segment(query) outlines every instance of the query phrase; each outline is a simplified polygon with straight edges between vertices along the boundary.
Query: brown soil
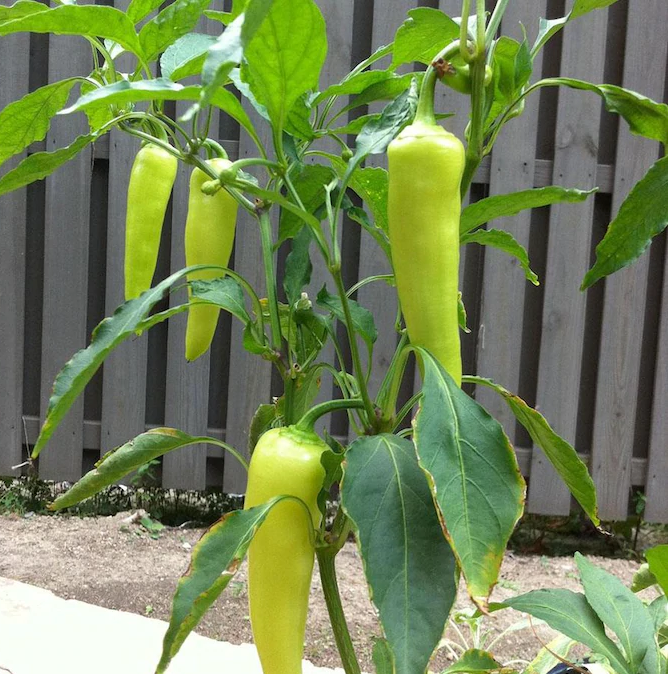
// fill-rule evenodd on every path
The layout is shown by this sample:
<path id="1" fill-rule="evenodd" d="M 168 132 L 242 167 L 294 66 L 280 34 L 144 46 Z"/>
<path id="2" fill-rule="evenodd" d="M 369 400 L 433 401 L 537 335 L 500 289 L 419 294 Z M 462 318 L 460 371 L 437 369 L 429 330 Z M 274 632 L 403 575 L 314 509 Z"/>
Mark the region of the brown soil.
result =
<path id="1" fill-rule="evenodd" d="M 165 620 L 169 619 L 172 595 L 178 578 L 186 569 L 191 548 L 203 532 L 198 529 L 165 528 L 153 539 L 140 525 L 125 523 L 128 513 L 109 517 L 80 519 L 66 516 L 0 516 L 0 576 L 47 588 L 60 597 L 75 599 L 109 608 L 137 613 Z M 349 543 L 336 560 L 343 602 L 352 635 L 364 670 L 373 671 L 371 660 L 372 638 L 380 633 L 375 610 L 369 598 L 358 550 Z M 492 598 L 498 600 L 536 588 L 564 587 L 579 590 L 575 562 L 569 557 L 549 558 L 508 553 L 502 568 L 501 578 Z M 245 564 L 196 630 L 206 636 L 235 643 L 250 642 L 252 638 L 247 609 Z M 314 579 L 306 641 L 306 657 L 320 666 L 340 666 L 317 575 Z M 506 634 L 494 647 L 494 652 L 503 661 L 519 658 L 531 659 L 541 645 L 531 628 Z M 591 557 L 594 562 L 629 583 L 638 564 L 632 561 Z M 489 618 L 489 625 L 496 631 L 516 622 L 521 616 L 510 611 L 502 611 Z M 430 669 L 441 671 L 448 663 L 447 651 L 443 647 L 437 653 Z M 457 607 L 470 606 L 465 593 L 460 591 Z M 543 641 L 550 638 L 550 631 L 540 626 L 536 631 Z"/>

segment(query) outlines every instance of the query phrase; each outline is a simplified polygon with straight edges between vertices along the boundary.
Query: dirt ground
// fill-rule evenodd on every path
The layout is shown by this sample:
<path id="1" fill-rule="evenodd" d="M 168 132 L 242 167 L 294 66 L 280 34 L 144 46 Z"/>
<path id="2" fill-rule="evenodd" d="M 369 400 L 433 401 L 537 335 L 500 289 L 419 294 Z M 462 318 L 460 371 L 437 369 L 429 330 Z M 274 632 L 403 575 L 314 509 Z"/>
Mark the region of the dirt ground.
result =
<path id="1" fill-rule="evenodd" d="M 153 537 L 138 524 L 125 522 L 128 512 L 111 517 L 89 518 L 30 516 L 0 516 L 0 576 L 47 588 L 60 597 L 75 599 L 101 606 L 169 620 L 172 595 L 178 578 L 187 568 L 191 548 L 202 534 L 202 529 L 165 528 Z M 371 659 L 372 638 L 380 633 L 375 610 L 369 599 L 358 552 L 354 544 L 348 544 L 337 558 L 337 569 L 345 611 L 362 666 L 368 672 L 373 671 Z M 574 561 L 568 557 L 549 558 L 508 553 L 502 568 L 501 578 L 492 598 L 498 600 L 536 588 L 564 587 L 575 590 L 579 589 Z M 252 642 L 247 606 L 245 564 L 196 630 L 206 636 L 235 643 Z M 305 656 L 319 666 L 341 666 L 329 626 L 327 613 L 316 572 L 311 598 Z M 545 627 L 537 627 L 536 634 L 530 629 L 510 632 L 494 646 L 494 652 L 505 662 L 517 658 L 531 659 L 541 645 L 538 639 L 549 640 L 551 632 Z M 590 557 L 594 562 L 629 583 L 639 563 L 627 560 Z M 489 625 L 497 631 L 515 623 L 521 616 L 508 610 L 492 615 Z M 441 647 L 429 668 L 438 673 L 449 664 L 447 649 Z M 469 606 L 465 593 L 460 591 L 458 607 Z"/>

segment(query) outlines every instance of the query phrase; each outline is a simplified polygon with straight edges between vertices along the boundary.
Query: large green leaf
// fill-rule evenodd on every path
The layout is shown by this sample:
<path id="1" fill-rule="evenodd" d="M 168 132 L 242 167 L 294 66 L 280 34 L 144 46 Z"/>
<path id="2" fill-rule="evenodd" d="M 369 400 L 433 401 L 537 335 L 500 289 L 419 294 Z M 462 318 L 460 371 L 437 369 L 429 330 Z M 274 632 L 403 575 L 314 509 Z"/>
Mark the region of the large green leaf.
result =
<path id="1" fill-rule="evenodd" d="M 33 0 L 19 0 L 19 1 L 10 6 L 0 6 L 0 22 L 4 22 L 14 20 L 33 14 L 49 10 L 49 6 Z"/>
<path id="2" fill-rule="evenodd" d="M 142 321 L 146 319 L 153 306 L 164 297 L 174 283 L 198 267 L 180 270 L 138 297 L 121 305 L 112 316 L 104 319 L 93 331 L 92 340 L 88 347 L 77 352 L 58 374 L 55 380 L 45 419 L 31 456 L 36 459 L 68 410 L 112 350 L 127 338 L 133 335 Z"/>
<path id="3" fill-rule="evenodd" d="M 161 658 L 156 670 L 156 674 L 162 674 L 180 649 L 186 638 L 199 622 L 204 614 L 224 590 L 237 571 L 255 534 L 275 504 L 283 499 L 278 496 L 265 504 L 241 511 L 234 511 L 226 515 L 206 531 L 193 550 L 189 567 L 180 579 L 174 596 L 170 623 L 164 638 Z"/>
<path id="4" fill-rule="evenodd" d="M 28 14 L 12 20 L 7 20 L 0 24 L 0 36 L 20 32 L 48 33 L 102 37 L 113 41 L 135 53 L 141 53 L 141 47 L 132 22 L 124 13 L 115 8 L 101 5 L 77 5 L 69 4 L 54 7 L 46 10 Z"/>
<path id="5" fill-rule="evenodd" d="M 67 102 L 71 89 L 77 80 L 72 78 L 44 86 L 11 103 L 0 112 L 0 164 L 10 157 L 21 152 L 32 143 L 43 139 L 46 135 L 52 118 Z"/>
<path id="6" fill-rule="evenodd" d="M 250 322 L 251 320 L 246 308 L 243 291 L 241 286 L 234 278 L 228 277 L 222 277 L 209 280 L 193 280 L 189 284 L 193 297 L 207 302 L 217 306 L 228 312 L 246 324 Z"/>
<path id="7" fill-rule="evenodd" d="M 395 670 L 394 657 L 390 646 L 386 640 L 381 638 L 374 639 L 374 643 L 372 657 L 376 674 L 395 674 Z"/>
<path id="8" fill-rule="evenodd" d="M 661 233 L 668 225 L 668 200 L 665 196 L 668 192 L 668 155 L 656 162 L 648 172 L 633 188 L 622 204 L 617 215 L 610 224 L 604 237 L 596 248 L 596 262 L 584 277 L 581 287 L 583 291 L 598 280 L 630 264 L 644 252 L 651 242 L 652 238 Z"/>
<path id="9" fill-rule="evenodd" d="M 455 673 L 470 674 L 496 672 L 502 670 L 502 665 L 493 656 L 490 652 L 474 648 L 464 652 L 459 659 L 452 665 L 443 670 L 442 674 L 457 674 Z"/>
<path id="10" fill-rule="evenodd" d="M 153 60 L 178 39 L 190 32 L 195 26 L 203 12 L 212 0 L 175 0 L 155 17 L 146 23 L 142 28 L 139 34 L 139 38 L 145 57 L 149 60 Z"/>
<path id="11" fill-rule="evenodd" d="M 441 365 L 423 348 L 415 348 L 422 361 L 424 381 L 420 406 L 414 425 L 414 438 L 421 466 L 427 474 L 444 523 L 445 533 L 452 545 L 467 583 L 470 595 L 478 603 L 484 605 L 497 579 L 507 542 L 523 510 L 525 487 L 513 450 L 499 423 L 457 386 Z"/>
<path id="12" fill-rule="evenodd" d="M 539 285 L 538 277 L 531 268 L 527 252 L 525 248 L 508 232 L 501 230 L 494 230 L 479 229 L 462 235 L 459 241 L 463 244 L 474 243 L 481 245 L 491 246 L 516 258 L 524 272 L 526 279 L 536 286 Z"/>
<path id="13" fill-rule="evenodd" d="M 309 164 L 304 166 L 298 174 L 293 177 L 293 185 L 304 207 L 308 213 L 315 214 L 325 204 L 326 196 L 326 187 L 336 177 L 329 167 L 319 164 Z M 295 236 L 304 225 L 304 221 L 293 212 L 282 209 L 280 214 L 278 239 L 279 243 Z"/>
<path id="14" fill-rule="evenodd" d="M 534 443 L 541 448 L 573 495 L 593 522 L 598 525 L 600 521 L 598 516 L 595 486 L 585 464 L 581 461 L 573 447 L 558 435 L 554 431 L 543 416 L 536 410 L 527 405 L 525 401 L 489 379 L 481 377 L 467 376 L 463 378 L 466 382 L 489 387 L 496 391 L 505 401 L 516 418 L 529 433 Z"/>
<path id="15" fill-rule="evenodd" d="M 668 145 L 668 105 L 653 100 L 634 91 L 610 84 L 596 84 L 571 78 L 559 77 L 544 79 L 541 86 L 565 86 L 575 89 L 589 91 L 598 95 L 603 99 L 607 110 L 623 117 L 629 126 L 631 133 L 661 142 Z"/>
<path id="16" fill-rule="evenodd" d="M 617 578 L 591 563 L 579 553 L 575 553 L 575 559 L 579 570 L 587 601 L 605 625 L 615 633 L 620 642 L 632 671 L 647 674 L 661 674 L 660 657 L 655 639 L 653 619 L 643 602 Z"/>
<path id="17" fill-rule="evenodd" d="M 160 59 L 161 73 L 163 77 L 175 81 L 201 72 L 209 48 L 216 42 L 216 38 L 210 35 L 195 33 L 188 33 L 177 40 L 165 50 Z"/>
<path id="18" fill-rule="evenodd" d="M 66 492 L 57 497 L 48 509 L 55 510 L 66 508 L 94 495 L 150 461 L 171 451 L 191 445 L 208 442 L 212 439 L 205 437 L 194 437 L 173 428 L 156 428 L 148 431 L 106 454 L 96 463 L 96 467 L 85 475 Z"/>
<path id="19" fill-rule="evenodd" d="M 400 26 L 395 35 L 392 65 L 393 68 L 406 63 L 418 62 L 429 65 L 440 50 L 449 42 L 457 38 L 459 34 L 459 25 L 444 13 L 436 9 L 423 7 L 410 10 L 408 14 L 409 18 Z"/>
<path id="20" fill-rule="evenodd" d="M 39 152 L 31 155 L 22 160 L 18 165 L 0 178 L 0 195 L 20 188 L 49 176 L 62 165 L 69 161 L 97 138 L 97 133 L 84 136 L 80 136 L 71 145 L 51 152 Z"/>
<path id="21" fill-rule="evenodd" d="M 605 656 L 618 674 L 638 674 L 627 663 L 618 648 L 606 634 L 604 625 L 587 601 L 584 595 L 564 589 L 546 589 L 534 591 L 506 600 L 505 604 L 519 611 L 525 612 L 546 622 L 549 626 L 567 636 L 591 648 L 595 653 Z"/>
<path id="22" fill-rule="evenodd" d="M 575 0 L 572 10 L 570 14 L 570 20 L 586 14 L 596 9 L 604 8 L 613 4 L 618 0 Z"/>
<path id="23" fill-rule="evenodd" d="M 122 104 L 156 100 L 187 100 L 196 101 L 201 97 L 202 88 L 195 85 L 185 86 L 165 78 L 158 78 L 151 80 L 143 80 L 135 82 L 122 81 L 98 88 L 82 96 L 71 106 L 63 111 L 63 115 L 81 110 L 87 111 L 101 105 Z M 227 89 L 219 87 L 210 98 L 210 103 L 222 110 L 244 127 L 253 138 L 257 137 L 254 127 L 248 115 L 235 95 Z"/>
<path id="24" fill-rule="evenodd" d="M 524 210 L 542 207 L 557 203 L 572 203 L 584 201 L 587 197 L 596 192 L 597 188 L 588 191 L 557 186 L 531 189 L 507 194 L 490 196 L 473 203 L 462 210 L 460 225 L 460 234 L 464 234 L 483 224 L 488 223 L 497 218 L 513 216 Z"/>
<path id="25" fill-rule="evenodd" d="M 668 545 L 659 545 L 647 550 L 645 554 L 651 571 L 665 594 L 668 595 Z"/>
<path id="26" fill-rule="evenodd" d="M 355 301 L 349 299 L 348 302 L 352 319 L 353 328 L 364 340 L 370 346 L 377 340 L 377 331 L 372 313 Z M 341 321 L 345 321 L 345 313 L 340 299 L 338 295 L 331 295 L 327 290 L 326 285 L 324 285 L 317 295 L 317 304 L 329 310 Z"/>
<path id="27" fill-rule="evenodd" d="M 430 657 L 440 639 L 451 607 L 456 597 L 456 573 L 454 557 L 442 533 L 427 481 L 417 462 L 414 449 L 410 441 L 386 434 L 356 439 L 347 451 L 342 486 L 342 504 L 356 529 L 366 575 L 385 635 L 393 651 L 397 674 L 412 674 L 424 672 Z"/>
<path id="28" fill-rule="evenodd" d="M 244 78 L 250 85 L 258 101 L 265 106 L 276 128 L 282 130 L 285 126 L 288 113 L 303 93 L 317 88 L 320 72 L 325 60 L 327 45 L 325 21 L 317 5 L 311 0 L 274 0 L 273 5 L 244 52 L 245 60 L 241 69 L 248 72 Z"/>

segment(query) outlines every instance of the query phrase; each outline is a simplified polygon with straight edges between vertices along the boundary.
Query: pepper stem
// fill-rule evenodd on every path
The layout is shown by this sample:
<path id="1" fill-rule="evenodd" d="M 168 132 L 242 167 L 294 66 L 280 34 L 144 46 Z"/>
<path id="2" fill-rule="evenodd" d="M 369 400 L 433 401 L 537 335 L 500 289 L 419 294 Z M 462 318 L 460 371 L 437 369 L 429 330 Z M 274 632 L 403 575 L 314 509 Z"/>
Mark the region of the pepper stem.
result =
<path id="1" fill-rule="evenodd" d="M 357 399 L 338 399 L 324 402 L 311 408 L 297 423 L 295 427 L 304 432 L 312 432 L 316 421 L 322 416 L 326 414 L 337 410 L 358 408 L 360 409 L 365 407 L 364 401 Z"/>
<path id="2" fill-rule="evenodd" d="M 437 125 L 434 108 L 434 98 L 437 75 L 436 69 L 432 66 L 429 66 L 424 76 L 421 87 L 415 119 L 414 121 L 429 125 Z"/>

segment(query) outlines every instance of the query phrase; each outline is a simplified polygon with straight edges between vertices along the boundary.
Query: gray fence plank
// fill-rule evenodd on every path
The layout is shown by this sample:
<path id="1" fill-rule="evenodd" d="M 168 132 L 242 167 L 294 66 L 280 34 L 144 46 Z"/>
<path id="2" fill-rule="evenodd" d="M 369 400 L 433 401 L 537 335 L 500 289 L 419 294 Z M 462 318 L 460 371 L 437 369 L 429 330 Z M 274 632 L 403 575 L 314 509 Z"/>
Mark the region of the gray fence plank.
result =
<path id="1" fill-rule="evenodd" d="M 478 349 L 478 374 L 489 377 L 515 393 L 519 390 L 523 323 L 533 318 L 524 316 L 525 293 L 532 291 L 533 287 L 526 280 L 523 272 L 513 257 L 489 247 L 485 251 L 482 303 Z M 528 99 L 523 116 L 505 126 L 494 148 L 491 159 L 490 194 L 497 195 L 533 188 L 538 118 L 538 97 Z M 535 28 L 537 15 L 544 16 L 546 3 L 533 0 L 523 0 L 510 4 L 503 20 L 503 32 L 517 39 L 520 23 Z M 515 417 L 501 397 L 486 387 L 477 387 L 476 398 L 503 426 L 512 442 L 515 434 Z M 516 216 L 488 223 L 488 228 L 503 229 L 511 234 L 528 250 L 532 211 L 524 211 Z M 533 80 L 539 79 L 542 68 L 542 58 L 539 54 L 534 63 Z"/>
<path id="2" fill-rule="evenodd" d="M 112 449 L 144 431 L 146 404 L 146 377 L 148 334 L 138 338 L 133 338 L 123 343 L 106 359 L 103 371 L 103 385 L 101 423 L 101 453 Z M 139 140 L 122 131 L 114 130 L 109 134 L 109 191 L 106 260 L 106 294 L 105 298 L 106 316 L 111 315 L 124 300 L 125 223 L 127 201 L 127 191 L 131 167 L 140 145 Z M 117 63 L 118 68 L 130 68 L 134 59 L 122 54 Z M 113 5 L 124 11 L 130 0 L 117 0 Z"/>
<path id="3" fill-rule="evenodd" d="M 207 435 L 210 366 L 211 354 L 210 350 L 191 363 L 185 360 L 185 339 L 187 314 L 181 314 L 170 319 L 168 328 L 167 373 L 165 407 L 165 424 L 195 435 Z M 163 459 L 163 487 L 188 489 L 204 489 L 206 485 L 206 465 L 207 445 L 196 445 L 165 455 Z M 191 167 L 180 164 L 174 189 L 172 205 L 171 252 L 171 272 L 186 267 L 185 258 L 184 237 L 187 212 Z M 215 22 L 202 20 L 198 28 L 200 32 L 219 35 L 221 26 Z M 219 111 L 215 108 L 211 116 L 210 135 L 216 139 L 219 126 Z M 170 296 L 170 306 L 187 302 L 187 291 L 183 289 Z M 175 106 L 177 119 L 187 110 L 190 104 L 180 103 Z"/>
<path id="4" fill-rule="evenodd" d="M 378 334 L 378 338 L 374 345 L 372 369 L 369 382 L 370 394 L 375 397 L 396 348 L 398 336 L 395 327 L 397 307 L 396 289 L 379 282 L 365 285 L 358 293 L 358 301 L 374 315 Z M 411 0 L 399 0 L 383 7 L 383 12 L 377 5 L 374 10 L 371 52 L 393 40 L 396 31 L 406 18 L 406 12 L 415 6 Z M 392 273 L 391 266 L 374 240 L 366 233 L 362 231 L 360 242 L 359 279 L 371 276 Z M 387 169 L 386 155 L 373 155 L 367 160 L 366 165 Z M 377 112 L 382 110 L 383 104 L 370 105 L 370 111 Z"/>
<path id="5" fill-rule="evenodd" d="M 664 268 L 663 290 L 655 376 L 651 434 L 645 487 L 646 505 L 644 515 L 646 521 L 653 522 L 668 523 L 668 415 L 666 411 L 668 407 L 668 255 L 667 253 Z"/>
<path id="6" fill-rule="evenodd" d="M 614 274 L 606 281 L 593 438 L 591 471 L 597 486 L 599 508 L 603 518 L 613 520 L 625 520 L 628 516 L 635 423 L 649 263 L 649 254 L 645 254 L 633 265 Z M 648 67 L 646 54 L 651 53 L 654 63 L 665 63 L 667 47 L 668 4 L 663 0 L 629 0 L 626 44 L 643 46 L 642 50 L 627 49 L 622 86 L 635 90 L 656 100 L 662 100 L 665 77 L 659 68 Z M 659 156 L 659 144 L 630 134 L 626 125 L 620 121 L 617 147 L 613 212 L 614 216 L 633 185 L 642 178 Z"/>
<path id="7" fill-rule="evenodd" d="M 248 432 L 253 415 L 259 404 L 270 402 L 272 364 L 244 350 L 240 325 L 235 321 L 232 326 L 227 417 L 226 441 L 244 455 L 248 456 Z M 260 297 L 266 296 L 259 227 L 257 220 L 240 207 L 234 250 L 234 270 L 243 276 L 254 288 Z M 226 493 L 243 493 L 246 485 L 246 472 L 234 458 L 226 453 L 224 470 L 223 489 Z M 264 145 L 271 146 L 271 136 L 267 124 L 248 105 L 244 104 Z M 257 156 L 258 150 L 246 134 L 241 132 L 239 144 L 239 159 Z"/>
<path id="8" fill-rule="evenodd" d="M 86 323 L 91 166 L 91 149 L 87 148 L 47 180 L 46 188 L 43 324 L 42 328 L 41 415 L 44 419 L 55 375 L 78 349 L 82 348 L 87 344 Z M 40 477 L 47 479 L 73 480 L 80 477 L 82 469 L 83 396 L 72 407 L 40 457 Z M 65 36 L 51 36 L 49 43 L 49 63 L 48 82 L 54 82 L 76 73 L 89 72 L 92 66 L 90 47 L 84 40 Z M 88 132 L 86 116 L 81 113 L 56 119 L 47 138 L 47 150 L 51 151 L 66 146 L 78 136 Z"/>
<path id="9" fill-rule="evenodd" d="M 0 370 L 3 374 L 3 385 L 0 394 L 0 436 L 4 439 L 0 453 L 0 475 L 16 475 L 11 466 L 21 463 L 24 432 L 22 422 L 23 398 L 24 320 L 25 286 L 26 198 L 26 190 L 20 190 L 0 197 L 0 218 L 3 234 L 3 241 L 0 247 L 0 323 Z M 0 109 L 28 93 L 29 49 L 29 36 L 21 34 L 4 38 L 0 43 L 0 61 L 3 65 L 4 78 L 0 93 Z M 5 169 L 12 168 L 19 158 L 6 165 Z"/>
<path id="10" fill-rule="evenodd" d="M 551 211 L 542 336 L 537 398 L 537 404 L 559 434 L 572 444 L 575 439 L 585 318 L 586 298 L 577 289 L 589 263 L 593 208 L 594 203 L 591 199 L 583 205 L 557 205 Z M 558 184 L 587 188 L 595 186 L 601 103 L 597 98 L 561 88 L 557 113 L 556 140 L 553 181 Z M 561 72 L 563 76 L 571 76 L 594 82 L 603 81 L 606 34 L 607 10 L 597 10 L 569 24 L 563 38 Z M 570 509 L 570 495 L 539 448 L 534 448 L 529 495 L 530 511 L 545 514 L 567 514 Z"/>

